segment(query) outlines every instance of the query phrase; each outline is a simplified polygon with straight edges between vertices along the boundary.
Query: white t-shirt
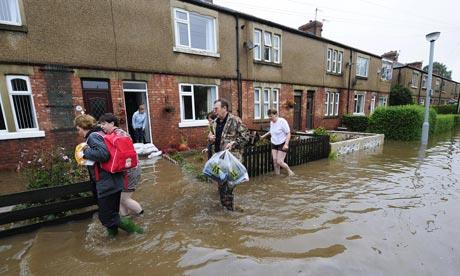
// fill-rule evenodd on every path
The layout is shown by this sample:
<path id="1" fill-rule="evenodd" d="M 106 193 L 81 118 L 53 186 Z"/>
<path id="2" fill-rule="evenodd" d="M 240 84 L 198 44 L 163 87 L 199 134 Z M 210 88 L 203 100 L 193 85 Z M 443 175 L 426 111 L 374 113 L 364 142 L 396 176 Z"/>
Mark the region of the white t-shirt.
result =
<path id="1" fill-rule="evenodd" d="M 271 143 L 275 145 L 279 145 L 285 142 L 288 134 L 290 133 L 290 129 L 288 124 L 287 122 L 284 118 L 278 117 L 275 123 L 271 122 L 270 121 L 270 125 Z"/>

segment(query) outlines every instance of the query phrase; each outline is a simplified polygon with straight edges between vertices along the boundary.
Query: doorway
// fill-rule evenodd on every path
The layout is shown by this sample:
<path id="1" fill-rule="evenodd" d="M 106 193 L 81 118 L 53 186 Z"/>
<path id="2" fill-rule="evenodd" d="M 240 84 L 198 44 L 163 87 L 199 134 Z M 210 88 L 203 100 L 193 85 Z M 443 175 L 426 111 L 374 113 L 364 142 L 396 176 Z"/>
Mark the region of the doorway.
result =
<path id="1" fill-rule="evenodd" d="M 113 111 L 112 102 L 109 88 L 109 84 L 107 80 L 96 80 L 87 79 L 83 80 L 82 79 L 83 98 L 86 115 L 87 114 L 91 115 L 98 120 L 100 116 L 106 113 L 112 113 Z"/>
<path id="2" fill-rule="evenodd" d="M 132 126 L 132 119 L 133 115 L 138 109 L 139 105 L 144 104 L 145 110 L 147 121 L 145 131 L 145 143 L 152 143 L 151 126 L 150 121 L 148 100 L 147 89 L 147 85 L 145 82 L 141 82 L 125 81 L 123 84 L 123 89 L 125 102 L 126 118 L 129 134 L 134 138 L 134 130 Z"/>
<path id="3" fill-rule="evenodd" d="M 307 99 L 306 118 L 306 127 L 307 129 L 311 129 L 313 128 L 314 116 L 314 91 L 308 91 L 307 94 Z"/>
<path id="4" fill-rule="evenodd" d="M 299 130 L 301 129 L 301 107 L 302 91 L 300 91 L 296 90 L 295 92 L 294 90 L 294 103 L 295 101 L 294 109 L 294 129 L 298 131 Z"/>

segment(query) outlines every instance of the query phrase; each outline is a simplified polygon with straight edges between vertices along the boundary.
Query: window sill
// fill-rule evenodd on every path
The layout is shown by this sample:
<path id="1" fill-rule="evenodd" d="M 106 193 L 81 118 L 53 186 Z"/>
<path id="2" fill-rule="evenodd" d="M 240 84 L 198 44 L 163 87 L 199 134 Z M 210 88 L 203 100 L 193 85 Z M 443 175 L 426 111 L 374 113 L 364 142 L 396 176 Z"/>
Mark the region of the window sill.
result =
<path id="1" fill-rule="evenodd" d="M 22 26 L 12 25 L 1 23 L 0 24 L 0 30 L 3 30 L 17 32 L 22 32 L 27 33 L 28 31 L 28 30 L 27 26 Z"/>
<path id="2" fill-rule="evenodd" d="M 342 73 L 338 73 L 330 72 L 326 71 L 327 76 L 328 75 L 336 76 L 340 77 L 344 75 Z"/>
<path id="3" fill-rule="evenodd" d="M 282 66 L 282 64 L 280 63 L 269 62 L 260 60 L 254 60 L 255 65 L 256 64 L 265 65 L 277 67 L 281 68 Z"/>
<path id="4" fill-rule="evenodd" d="M 45 132 L 43 131 L 25 131 L 23 132 L 4 132 L 0 133 L 0 140 L 23 139 L 28 138 L 34 138 L 45 137 Z"/>
<path id="5" fill-rule="evenodd" d="M 353 113 L 353 116 L 365 116 L 365 113 Z"/>
<path id="6" fill-rule="evenodd" d="M 357 80 L 358 79 L 367 80 L 368 78 L 368 76 L 364 76 L 356 75 Z"/>
<path id="7" fill-rule="evenodd" d="M 209 122 L 206 120 L 196 120 L 198 121 L 181 122 L 179 124 L 179 128 L 196 127 L 201 127 L 208 126 Z"/>
<path id="8" fill-rule="evenodd" d="M 419 87 L 416 86 L 411 86 L 411 88 L 415 89 Z"/>
<path id="9" fill-rule="evenodd" d="M 192 49 L 179 47 L 173 47 L 173 51 L 176 52 L 191 54 L 205 56 L 211 57 L 220 58 L 220 54 L 219 53 L 209 52 L 208 51 Z"/>
<path id="10" fill-rule="evenodd" d="M 339 116 L 337 115 L 335 116 L 324 116 L 323 119 L 339 119 Z"/>

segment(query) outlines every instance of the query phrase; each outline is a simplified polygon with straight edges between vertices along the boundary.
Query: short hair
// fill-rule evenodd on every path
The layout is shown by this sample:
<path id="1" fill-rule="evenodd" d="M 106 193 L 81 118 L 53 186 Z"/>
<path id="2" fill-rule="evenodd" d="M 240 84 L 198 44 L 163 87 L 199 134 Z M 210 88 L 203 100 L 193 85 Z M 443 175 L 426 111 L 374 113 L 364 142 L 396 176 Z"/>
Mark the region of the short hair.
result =
<path id="1" fill-rule="evenodd" d="M 96 126 L 96 120 L 93 116 L 86 114 L 81 114 L 83 115 L 78 115 L 74 120 L 74 125 L 79 127 L 83 129 L 84 130 L 90 130 Z"/>
<path id="2" fill-rule="evenodd" d="M 119 125 L 119 120 L 114 114 L 110 113 L 106 113 L 101 116 L 100 116 L 99 120 L 100 124 L 101 122 L 114 123 L 114 126 L 118 127 Z"/>
<path id="3" fill-rule="evenodd" d="M 269 109 L 268 108 L 267 113 L 268 116 L 273 115 L 277 115 L 277 113 L 278 113 L 276 109 Z"/>
<path id="4" fill-rule="evenodd" d="M 144 104 L 140 104 L 138 107 L 139 110 L 141 106 L 145 109 L 145 105 Z"/>
<path id="5" fill-rule="evenodd" d="M 214 112 L 210 112 L 208 113 L 206 118 L 208 118 L 209 120 L 209 118 L 213 120 L 217 118 L 217 116 Z"/>
<path id="6" fill-rule="evenodd" d="M 228 112 L 229 108 L 229 102 L 227 100 L 223 99 L 217 99 L 214 103 L 215 105 L 218 101 L 219 102 L 221 103 L 221 107 L 225 107 Z"/>

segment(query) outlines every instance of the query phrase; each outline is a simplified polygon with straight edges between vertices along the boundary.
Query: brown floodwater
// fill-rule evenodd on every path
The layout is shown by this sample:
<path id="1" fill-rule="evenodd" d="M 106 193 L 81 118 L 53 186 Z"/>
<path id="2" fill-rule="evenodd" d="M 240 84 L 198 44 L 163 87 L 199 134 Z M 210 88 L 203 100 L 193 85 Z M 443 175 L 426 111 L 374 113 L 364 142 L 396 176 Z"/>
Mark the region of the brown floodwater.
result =
<path id="1" fill-rule="evenodd" d="M 9 275 L 124 275 L 128 272 L 132 275 L 458 275 L 460 268 L 460 131 L 441 136 L 431 143 L 425 153 L 417 143 L 389 142 L 380 150 L 349 155 L 333 160 L 322 160 L 294 167 L 295 177 L 269 175 L 255 178 L 237 188 L 235 203 L 242 208 L 243 212 L 228 212 L 221 209 L 215 185 L 196 181 L 167 160 L 161 160 L 143 167 L 143 181 L 134 196 L 145 208 L 144 216 L 135 220 L 147 229 L 144 235 L 129 235 L 122 233 L 114 239 L 109 239 L 97 218 L 42 229 L 36 232 L 0 240 L 0 274 Z"/>

